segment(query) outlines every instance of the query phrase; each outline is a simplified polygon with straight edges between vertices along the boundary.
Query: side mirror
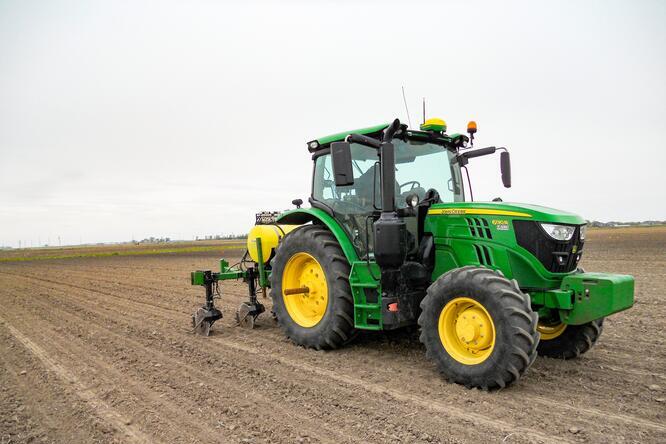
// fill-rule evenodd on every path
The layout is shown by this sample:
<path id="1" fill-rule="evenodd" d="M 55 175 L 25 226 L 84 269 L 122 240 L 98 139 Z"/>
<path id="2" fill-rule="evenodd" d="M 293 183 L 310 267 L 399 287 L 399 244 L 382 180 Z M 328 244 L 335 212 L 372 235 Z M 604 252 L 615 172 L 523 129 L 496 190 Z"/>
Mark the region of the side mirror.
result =
<path id="1" fill-rule="evenodd" d="M 330 146 L 334 179 L 336 186 L 348 186 L 354 184 L 353 170 L 351 154 L 351 145 L 347 142 L 333 142 Z"/>
<path id="2" fill-rule="evenodd" d="M 502 181 L 505 188 L 511 188 L 511 172 L 510 157 L 509 152 L 503 150 L 500 154 L 500 161 Z"/>

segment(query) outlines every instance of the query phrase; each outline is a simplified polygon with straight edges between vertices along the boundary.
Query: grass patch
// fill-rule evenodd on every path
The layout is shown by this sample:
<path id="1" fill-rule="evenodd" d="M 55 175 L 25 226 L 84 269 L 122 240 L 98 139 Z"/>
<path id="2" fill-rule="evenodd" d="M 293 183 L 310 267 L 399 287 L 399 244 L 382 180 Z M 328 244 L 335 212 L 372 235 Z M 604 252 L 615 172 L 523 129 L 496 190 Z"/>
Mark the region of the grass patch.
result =
<path id="1" fill-rule="evenodd" d="M 71 254 L 41 255 L 16 257 L 10 257 L 0 258 L 0 262 L 16 262 L 42 260 L 67 259 L 76 258 L 92 258 L 122 256 L 133 256 L 154 255 L 167 254 L 190 253 L 213 251 L 231 250 L 244 248 L 246 244 L 235 244 L 219 246 L 198 246 L 179 248 L 162 248 L 122 251 L 115 251 L 97 252 L 93 251 Z"/>

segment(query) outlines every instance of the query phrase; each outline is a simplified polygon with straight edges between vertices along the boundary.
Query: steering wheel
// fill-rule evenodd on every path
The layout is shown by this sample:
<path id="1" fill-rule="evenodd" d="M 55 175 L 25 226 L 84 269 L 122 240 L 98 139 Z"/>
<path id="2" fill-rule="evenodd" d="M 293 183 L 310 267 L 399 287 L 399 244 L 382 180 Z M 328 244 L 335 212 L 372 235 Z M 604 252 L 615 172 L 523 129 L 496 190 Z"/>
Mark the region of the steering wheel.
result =
<path id="1" fill-rule="evenodd" d="M 413 190 L 415 188 L 421 188 L 421 183 L 415 180 L 411 180 L 413 181 L 408 181 L 404 183 L 399 185 L 400 191 L 404 187 L 411 184 L 409 191 Z M 401 193 L 403 193 L 402 190 Z"/>

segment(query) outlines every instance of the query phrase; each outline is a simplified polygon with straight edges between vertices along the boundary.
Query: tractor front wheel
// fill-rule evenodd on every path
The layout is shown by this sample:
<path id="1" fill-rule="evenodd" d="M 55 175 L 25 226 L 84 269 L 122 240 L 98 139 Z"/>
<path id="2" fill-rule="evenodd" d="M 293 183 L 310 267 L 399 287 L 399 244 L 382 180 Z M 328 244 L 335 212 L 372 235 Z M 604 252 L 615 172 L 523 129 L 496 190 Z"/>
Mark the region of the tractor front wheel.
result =
<path id="1" fill-rule="evenodd" d="M 322 349 L 334 349 L 347 342 L 354 336 L 353 301 L 349 282 L 350 266 L 339 244 L 331 232 L 317 225 L 307 225 L 293 231 L 285 236 L 278 247 L 272 263 L 271 280 L 271 295 L 273 302 L 273 311 L 278 323 L 287 336 L 295 343 L 309 348 Z"/>
<path id="2" fill-rule="evenodd" d="M 529 297 L 521 292 L 515 281 L 510 281 L 494 271 L 484 268 L 469 266 L 453 270 L 441 276 L 428 288 L 427 293 L 421 304 L 422 312 L 418 320 L 421 330 L 420 340 L 425 345 L 428 358 L 432 360 L 443 375 L 449 380 L 466 386 L 485 389 L 502 388 L 517 381 L 535 360 L 539 335 L 536 331 L 538 316 L 531 308 Z"/>
<path id="3" fill-rule="evenodd" d="M 603 318 L 580 325 L 569 325 L 561 323 L 550 324 L 540 321 L 537 328 L 541 335 L 541 339 L 537 350 L 539 355 L 553 358 L 564 359 L 573 359 L 590 350 L 594 345 L 603 331 Z"/>

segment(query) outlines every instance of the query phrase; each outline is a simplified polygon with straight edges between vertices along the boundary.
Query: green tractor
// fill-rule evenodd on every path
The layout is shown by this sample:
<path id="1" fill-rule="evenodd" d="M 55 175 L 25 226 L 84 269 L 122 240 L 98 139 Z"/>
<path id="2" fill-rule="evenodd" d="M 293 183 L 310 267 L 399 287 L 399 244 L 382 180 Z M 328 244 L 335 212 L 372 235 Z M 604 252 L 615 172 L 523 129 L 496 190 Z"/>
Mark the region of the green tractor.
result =
<path id="1" fill-rule="evenodd" d="M 510 158 L 506 148 L 472 148 L 477 124 L 470 122 L 468 134 L 446 134 L 446 124 L 440 119 L 429 119 L 416 131 L 396 120 L 391 123 L 332 135 L 311 141 L 307 146 L 314 162 L 310 208 L 301 208 L 301 199 L 292 202 L 297 208 L 281 213 L 260 213 L 248 238 L 248 250 L 240 264 L 232 267 L 223 259 L 220 272 L 193 271 L 192 284 L 206 286 L 207 302 L 193 317 L 194 328 L 204 335 L 222 314 L 213 305 L 214 286 L 221 279 L 244 279 L 248 284 L 250 300 L 241 306 L 236 314 L 239 325 L 252 327 L 257 316 L 265 310 L 256 295 L 270 288 L 274 315 L 283 332 L 295 343 L 313 349 L 335 349 L 351 341 L 359 330 L 391 330 L 418 324 L 427 356 L 448 380 L 470 387 L 501 388 L 518 381 L 539 354 L 554 358 L 572 359 L 591 349 L 601 334 L 604 317 L 633 306 L 634 280 L 632 276 L 585 272 L 578 267 L 585 241 L 586 223 L 580 216 L 536 205 L 473 201 L 467 170 L 470 159 L 499 152 L 503 186 L 511 187 Z M 465 192 L 464 177 L 468 183 L 469 198 Z"/>

